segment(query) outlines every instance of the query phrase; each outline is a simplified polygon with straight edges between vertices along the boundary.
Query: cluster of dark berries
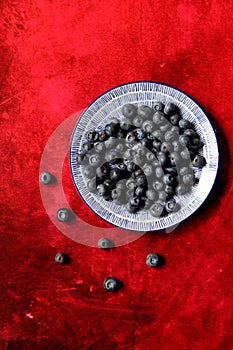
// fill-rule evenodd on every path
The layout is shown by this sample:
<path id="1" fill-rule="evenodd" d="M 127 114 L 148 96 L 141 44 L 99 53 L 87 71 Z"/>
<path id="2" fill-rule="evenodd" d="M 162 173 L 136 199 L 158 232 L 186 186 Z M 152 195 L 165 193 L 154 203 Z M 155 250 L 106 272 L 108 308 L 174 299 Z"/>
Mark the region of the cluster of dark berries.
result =
<path id="1" fill-rule="evenodd" d="M 132 104 L 123 105 L 122 112 L 123 116 L 119 119 L 114 118 L 101 130 L 88 131 L 86 142 L 81 145 L 81 151 L 77 156 L 77 162 L 83 166 L 83 173 L 87 181 L 87 186 L 90 192 L 99 194 L 107 201 L 113 201 L 117 204 L 126 206 L 128 212 L 135 213 L 142 208 L 149 210 L 152 215 L 156 217 L 167 214 L 179 209 L 174 197 L 176 195 L 182 195 L 190 191 L 195 182 L 193 167 L 202 168 L 205 164 L 205 159 L 200 154 L 200 150 L 203 146 L 199 136 L 190 121 L 182 118 L 175 104 L 171 103 L 164 104 L 156 101 L 152 109 L 145 105 L 139 106 Z"/>

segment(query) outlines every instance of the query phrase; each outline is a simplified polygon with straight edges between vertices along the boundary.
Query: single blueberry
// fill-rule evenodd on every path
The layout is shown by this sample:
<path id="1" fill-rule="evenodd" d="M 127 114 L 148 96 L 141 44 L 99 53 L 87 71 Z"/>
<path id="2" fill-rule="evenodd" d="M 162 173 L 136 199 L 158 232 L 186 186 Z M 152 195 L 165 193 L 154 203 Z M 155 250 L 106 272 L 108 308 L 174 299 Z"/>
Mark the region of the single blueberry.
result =
<path id="1" fill-rule="evenodd" d="M 164 107 L 164 104 L 162 102 L 156 101 L 153 106 L 154 110 L 159 111 L 163 111 Z"/>
<path id="2" fill-rule="evenodd" d="M 132 104 L 125 104 L 122 108 L 122 112 L 124 116 L 124 117 L 128 118 L 132 118 L 136 116 L 137 114 L 137 106 Z"/>
<path id="3" fill-rule="evenodd" d="M 142 117 L 145 121 L 145 119 L 150 119 L 152 116 L 154 112 L 154 110 L 148 106 L 144 105 L 140 106 L 138 108 L 138 116 Z"/>
<path id="4" fill-rule="evenodd" d="M 146 264 L 150 267 L 156 267 L 160 265 L 160 259 L 159 255 L 155 253 L 153 253 L 149 254 L 146 258 Z"/>
<path id="5" fill-rule="evenodd" d="M 116 291 L 119 287 L 119 282 L 116 278 L 112 277 L 110 277 L 105 279 L 103 285 L 106 291 L 108 292 L 112 292 Z"/>
<path id="6" fill-rule="evenodd" d="M 68 256 L 66 254 L 59 252 L 61 253 L 57 253 L 55 256 L 55 262 L 57 262 L 59 264 L 64 264 L 68 262 L 69 260 Z"/>
<path id="7" fill-rule="evenodd" d="M 143 122 L 143 118 L 139 116 L 136 116 L 133 120 L 132 124 L 133 124 L 134 127 L 140 128 L 142 126 Z"/>
<path id="8" fill-rule="evenodd" d="M 164 113 L 160 111 L 158 111 L 154 113 L 153 118 L 153 122 L 157 125 L 159 125 L 164 124 L 164 123 L 166 119 Z"/>
<path id="9" fill-rule="evenodd" d="M 60 208 L 59 210 L 58 208 L 56 215 L 57 219 L 61 222 L 67 222 L 71 220 L 72 216 L 71 211 L 66 208 Z"/>
<path id="10" fill-rule="evenodd" d="M 206 163 L 206 161 L 204 157 L 200 155 L 196 155 L 192 162 L 193 166 L 196 167 L 203 167 Z"/>
<path id="11" fill-rule="evenodd" d="M 55 182 L 55 178 L 51 173 L 47 172 L 42 172 L 40 175 L 40 183 L 46 185 L 47 185 L 51 184 Z"/>
<path id="12" fill-rule="evenodd" d="M 92 166 L 88 165 L 89 166 L 85 166 L 83 170 L 83 173 L 86 178 L 89 179 L 93 178 L 95 175 L 95 170 Z"/>
<path id="13" fill-rule="evenodd" d="M 185 119 L 181 119 L 179 122 L 179 126 L 180 128 L 185 130 L 186 129 L 190 129 L 192 125 L 191 122 Z"/>
<path id="14" fill-rule="evenodd" d="M 143 121 L 142 128 L 146 133 L 151 133 L 153 131 L 154 125 L 153 121 L 149 120 L 146 120 L 144 123 Z"/>
<path id="15" fill-rule="evenodd" d="M 162 214 L 164 210 L 164 205 L 160 202 L 155 202 L 150 208 L 149 210 L 152 216 L 156 217 L 160 217 Z"/>
<path id="16" fill-rule="evenodd" d="M 178 125 L 179 122 L 181 118 L 181 116 L 177 114 L 175 114 L 171 116 L 170 119 L 171 124 L 175 126 Z"/>
<path id="17" fill-rule="evenodd" d="M 187 147 L 191 144 L 191 140 L 190 137 L 184 134 L 179 137 L 179 141 L 182 146 Z"/>
<path id="18" fill-rule="evenodd" d="M 98 247 L 101 249 L 108 249 L 114 247 L 114 245 L 112 241 L 106 238 L 103 238 L 99 239 L 98 243 Z"/>
<path id="19" fill-rule="evenodd" d="M 131 119 L 125 118 L 124 118 L 120 120 L 120 127 L 122 130 L 129 131 L 132 127 L 130 120 Z"/>
<path id="20" fill-rule="evenodd" d="M 176 105 L 173 103 L 169 102 L 165 104 L 164 111 L 165 114 L 170 115 L 174 113 L 176 109 Z"/>

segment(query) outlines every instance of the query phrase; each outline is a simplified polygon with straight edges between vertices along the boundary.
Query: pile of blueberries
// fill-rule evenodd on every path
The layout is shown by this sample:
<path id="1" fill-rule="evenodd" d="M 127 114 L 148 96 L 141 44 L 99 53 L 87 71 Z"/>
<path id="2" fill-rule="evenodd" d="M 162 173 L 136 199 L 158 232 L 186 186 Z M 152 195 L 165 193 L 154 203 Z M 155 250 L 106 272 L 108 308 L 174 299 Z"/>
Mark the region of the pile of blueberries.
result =
<path id="1" fill-rule="evenodd" d="M 172 212 L 179 210 L 179 206 L 175 199 L 175 195 L 182 195 L 189 192 L 197 180 L 194 175 L 193 167 L 202 168 L 206 162 L 204 157 L 199 154 L 203 146 L 199 136 L 191 122 L 182 117 L 176 105 L 170 102 L 165 104 L 155 101 L 153 108 L 145 105 L 125 104 L 122 108 L 122 118 L 118 119 L 114 118 L 101 130 L 88 131 L 87 140 L 81 146 L 81 150 L 77 156 L 77 161 L 83 168 L 83 174 L 87 181 L 87 187 L 90 192 L 99 194 L 107 201 L 113 201 L 119 205 L 124 205 L 130 213 L 135 213 L 142 209 L 149 210 L 152 216 L 157 217 L 164 216 Z"/>

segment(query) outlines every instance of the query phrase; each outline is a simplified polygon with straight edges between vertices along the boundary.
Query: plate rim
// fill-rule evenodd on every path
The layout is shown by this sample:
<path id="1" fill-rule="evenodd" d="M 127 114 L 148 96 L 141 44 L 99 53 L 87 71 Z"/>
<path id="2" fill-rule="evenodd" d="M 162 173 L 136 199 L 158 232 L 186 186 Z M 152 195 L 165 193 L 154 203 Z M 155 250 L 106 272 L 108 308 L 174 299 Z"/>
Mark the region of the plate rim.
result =
<path id="1" fill-rule="evenodd" d="M 168 84 L 151 80 L 138 80 L 136 81 L 132 81 L 125 83 L 120 84 L 113 87 L 105 91 L 96 97 L 83 111 L 79 117 L 75 125 L 70 139 L 68 156 L 69 166 L 70 171 L 73 183 L 77 192 L 82 200 L 92 212 L 105 222 L 112 226 L 125 230 L 140 232 L 155 232 L 169 228 L 179 224 L 189 218 L 193 216 L 194 213 L 201 207 L 208 197 L 213 188 L 216 181 L 217 176 L 219 169 L 219 150 L 218 141 L 216 136 L 215 127 L 213 122 L 208 116 L 200 105 L 191 96 L 180 89 Z M 71 161 L 72 145 L 74 138 L 77 125 L 83 116 L 90 107 L 98 100 L 104 95 L 120 87 L 135 84 L 139 84 L 141 83 L 149 83 L 151 84 L 165 86 L 177 91 L 189 98 L 192 102 L 198 106 L 198 107 L 208 120 L 215 136 L 217 152 L 217 162 L 216 171 L 214 176 L 212 185 L 206 197 L 196 209 L 183 219 L 177 223 L 174 223 L 165 227 L 160 228 L 151 230 L 145 230 L 133 229 L 119 226 L 109 221 L 96 212 L 83 197 L 79 190 L 77 185 L 73 174 Z"/>

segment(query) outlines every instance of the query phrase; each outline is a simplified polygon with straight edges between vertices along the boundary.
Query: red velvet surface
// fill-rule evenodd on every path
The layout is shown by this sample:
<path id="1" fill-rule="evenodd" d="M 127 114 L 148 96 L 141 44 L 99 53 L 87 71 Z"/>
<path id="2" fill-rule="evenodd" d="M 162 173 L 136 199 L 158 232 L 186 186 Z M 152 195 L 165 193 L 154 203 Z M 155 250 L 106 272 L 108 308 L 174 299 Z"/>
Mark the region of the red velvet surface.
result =
<path id="1" fill-rule="evenodd" d="M 89 349 L 130 349 L 141 350 L 156 349 L 169 350 L 183 349 L 224 350 L 233 349 L 232 328 L 232 209 L 232 136 L 233 66 L 232 1 L 203 0 L 191 1 L 158 0 L 132 1 L 99 1 L 7 0 L 0 3 L 1 22 L 0 26 L 1 62 L 0 66 L 1 160 L 1 241 L 0 262 L 1 273 L 0 314 L 0 349 Z M 210 196 L 200 210 L 171 233 L 148 233 L 133 243 L 108 251 L 103 251 L 76 243 L 61 233 L 51 222 L 44 209 L 40 196 L 38 178 L 40 161 L 46 142 L 56 127 L 73 113 L 84 108 L 101 93 L 116 85 L 135 80 L 153 80 L 169 84 L 186 92 L 201 105 L 217 128 L 220 151 L 220 167 L 217 182 Z M 66 160 L 63 171 L 64 188 L 68 199 L 75 211 L 82 210 L 83 219 L 95 220 L 80 201 L 72 183 Z M 124 287 L 116 293 L 106 293 L 102 286 L 103 279 L 112 275 L 123 281 Z M 167 263 L 159 269 L 150 269 L 145 263 L 146 254 L 155 251 L 165 257 Z M 57 251 L 65 251 L 71 258 L 71 263 L 62 267 L 53 261 Z"/>

